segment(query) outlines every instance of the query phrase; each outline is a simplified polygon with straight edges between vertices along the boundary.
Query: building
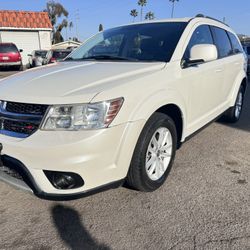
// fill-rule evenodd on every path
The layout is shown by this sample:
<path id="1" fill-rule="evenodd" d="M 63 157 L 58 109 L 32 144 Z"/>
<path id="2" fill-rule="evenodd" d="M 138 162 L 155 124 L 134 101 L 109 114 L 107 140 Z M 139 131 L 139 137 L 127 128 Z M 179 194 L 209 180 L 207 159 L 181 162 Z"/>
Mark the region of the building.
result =
<path id="1" fill-rule="evenodd" d="M 66 41 L 52 45 L 52 49 L 67 49 L 76 48 L 80 46 L 81 44 L 81 43 L 71 40 L 67 40 L 69 41 Z"/>
<path id="2" fill-rule="evenodd" d="M 0 42 L 11 42 L 15 44 L 18 48 L 23 50 L 22 54 L 23 65 L 26 65 L 28 62 L 28 55 L 34 50 L 41 50 L 39 49 L 47 50 L 51 49 L 51 43 L 52 25 L 49 19 L 48 13 L 44 12 L 17 11 L 12 11 L 0 10 Z"/>

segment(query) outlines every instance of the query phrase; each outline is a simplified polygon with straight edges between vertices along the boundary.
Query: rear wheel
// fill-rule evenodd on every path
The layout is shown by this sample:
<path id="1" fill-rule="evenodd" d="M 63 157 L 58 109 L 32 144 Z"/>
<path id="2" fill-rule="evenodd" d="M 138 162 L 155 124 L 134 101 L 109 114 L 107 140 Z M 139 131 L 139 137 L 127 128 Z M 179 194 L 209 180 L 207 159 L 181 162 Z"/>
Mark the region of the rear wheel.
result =
<path id="1" fill-rule="evenodd" d="M 142 191 L 148 192 L 153 191 L 159 188 L 165 181 L 171 169 L 175 156 L 177 141 L 177 134 L 175 125 L 172 119 L 168 116 L 164 114 L 160 113 L 154 113 L 151 117 L 146 124 L 140 136 L 135 149 L 132 159 L 129 171 L 127 178 L 127 182 L 129 186 L 135 189 Z"/>
<path id="2" fill-rule="evenodd" d="M 238 93 L 236 100 L 235 105 L 232 107 L 223 115 L 222 120 L 229 123 L 235 123 L 239 121 L 242 111 L 244 100 L 244 88 L 245 87 L 241 86 Z"/>

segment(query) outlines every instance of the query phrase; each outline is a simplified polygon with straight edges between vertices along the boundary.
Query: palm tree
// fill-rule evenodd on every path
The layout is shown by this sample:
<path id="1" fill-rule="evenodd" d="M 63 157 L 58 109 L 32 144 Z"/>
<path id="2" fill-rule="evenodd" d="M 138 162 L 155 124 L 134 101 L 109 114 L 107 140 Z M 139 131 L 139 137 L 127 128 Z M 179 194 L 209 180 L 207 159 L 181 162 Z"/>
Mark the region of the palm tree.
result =
<path id="1" fill-rule="evenodd" d="M 145 20 L 154 20 L 155 18 L 155 17 L 154 13 L 150 11 L 151 12 L 146 13 L 145 18 Z"/>
<path id="2" fill-rule="evenodd" d="M 133 23 L 135 20 L 135 19 L 138 15 L 138 11 L 136 9 L 132 9 L 134 10 L 131 10 L 130 14 L 133 18 Z"/>
<path id="3" fill-rule="evenodd" d="M 141 14 L 140 12 L 141 16 L 141 22 L 143 18 L 143 9 L 147 4 L 147 0 L 139 0 L 138 3 L 139 6 L 141 6 Z"/>
<path id="4" fill-rule="evenodd" d="M 63 5 L 53 0 L 50 0 L 52 1 L 47 2 L 46 8 L 44 11 L 48 13 L 51 23 L 53 27 L 53 43 L 55 43 L 55 40 L 60 40 L 62 39 L 62 35 L 58 33 L 60 29 L 61 30 L 67 27 L 67 20 L 64 19 L 61 24 L 57 25 L 57 27 L 55 27 L 57 23 L 58 18 L 63 17 L 61 16 L 68 17 L 69 14 L 67 10 L 65 9 Z"/>
<path id="5" fill-rule="evenodd" d="M 63 21 L 56 27 L 53 40 L 54 40 L 54 44 L 59 43 L 64 41 L 64 39 L 61 33 L 62 33 L 63 28 L 67 28 L 68 27 L 68 23 L 67 19 L 63 19 Z"/>
<path id="6" fill-rule="evenodd" d="M 172 3 L 172 7 L 171 18 L 175 17 L 174 16 L 175 2 L 179 2 L 179 0 L 168 0 Z"/>

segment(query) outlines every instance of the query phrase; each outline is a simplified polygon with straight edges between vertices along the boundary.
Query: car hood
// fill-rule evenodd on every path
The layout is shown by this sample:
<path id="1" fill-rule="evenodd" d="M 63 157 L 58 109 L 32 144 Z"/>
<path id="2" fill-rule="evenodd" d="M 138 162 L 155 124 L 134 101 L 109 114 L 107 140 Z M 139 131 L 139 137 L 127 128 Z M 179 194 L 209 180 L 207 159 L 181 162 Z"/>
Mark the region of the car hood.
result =
<path id="1" fill-rule="evenodd" d="M 148 63 L 126 62 L 106 62 L 87 61 L 83 62 L 65 62 L 57 63 L 19 73 L 10 77 L 4 79 L 0 81 L 0 100 L 31 103 L 52 104 L 81 103 L 91 101 L 95 95 L 112 87 L 117 87 L 117 84 L 122 84 L 127 81 L 134 80 L 139 77 L 141 77 L 159 70 L 163 69 L 166 64 L 164 63 Z"/>

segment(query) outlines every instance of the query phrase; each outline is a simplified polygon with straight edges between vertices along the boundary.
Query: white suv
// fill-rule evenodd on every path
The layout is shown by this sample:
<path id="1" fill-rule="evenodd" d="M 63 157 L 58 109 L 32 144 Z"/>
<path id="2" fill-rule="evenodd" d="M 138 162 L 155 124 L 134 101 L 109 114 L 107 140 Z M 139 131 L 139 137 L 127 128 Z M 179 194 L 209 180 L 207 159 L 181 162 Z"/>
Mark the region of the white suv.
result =
<path id="1" fill-rule="evenodd" d="M 153 191 L 160 187 L 166 179 L 173 163 L 176 151 L 185 140 L 207 124 L 221 116 L 228 122 L 235 122 L 239 120 L 243 103 L 243 99 L 247 84 L 247 78 L 244 69 L 244 57 L 242 48 L 236 35 L 227 25 L 213 19 L 199 15 L 194 18 L 163 20 L 127 25 L 104 31 L 91 38 L 69 55 L 65 61 L 44 67 L 17 74 L 1 81 L 0 88 L 0 140 L 2 147 L 1 157 L 3 165 L 0 169 L 0 178 L 9 183 L 32 191 L 41 198 L 63 199 L 77 197 L 96 190 L 119 185 L 125 181 L 129 186 L 142 191 Z"/>

